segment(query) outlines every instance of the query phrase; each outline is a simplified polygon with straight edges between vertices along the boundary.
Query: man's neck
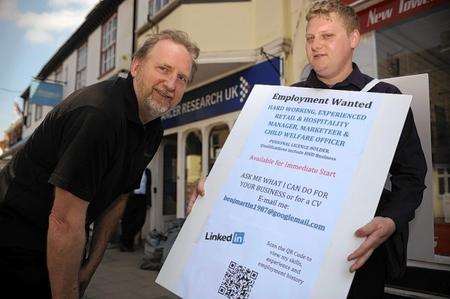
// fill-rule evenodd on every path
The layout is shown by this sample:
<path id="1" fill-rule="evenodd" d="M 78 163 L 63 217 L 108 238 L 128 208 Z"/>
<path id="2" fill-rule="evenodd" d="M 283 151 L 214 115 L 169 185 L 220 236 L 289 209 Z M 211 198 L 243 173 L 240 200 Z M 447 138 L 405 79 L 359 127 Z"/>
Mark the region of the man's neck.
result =
<path id="1" fill-rule="evenodd" d="M 338 83 L 342 82 L 343 81 L 352 73 L 353 69 L 352 63 L 349 64 L 351 65 L 348 65 L 342 69 L 339 73 L 331 77 L 322 77 L 318 74 L 316 73 L 319 80 L 324 83 L 329 87 L 331 87 Z"/>
<path id="2" fill-rule="evenodd" d="M 143 108 L 141 107 L 140 106 L 139 113 L 139 117 L 143 125 L 145 125 L 150 122 L 159 117 L 158 115 L 154 115 L 147 113 L 143 112 Z"/>

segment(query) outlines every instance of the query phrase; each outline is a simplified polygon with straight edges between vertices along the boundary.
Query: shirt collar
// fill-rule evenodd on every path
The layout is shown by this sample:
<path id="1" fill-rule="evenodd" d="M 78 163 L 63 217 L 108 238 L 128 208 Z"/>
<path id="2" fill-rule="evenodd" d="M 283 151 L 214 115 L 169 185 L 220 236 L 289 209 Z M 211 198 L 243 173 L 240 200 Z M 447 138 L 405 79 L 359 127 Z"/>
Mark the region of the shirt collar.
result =
<path id="1" fill-rule="evenodd" d="M 150 131 L 156 127 L 161 127 L 161 118 L 159 117 L 143 125 L 139 115 L 138 103 L 133 83 L 133 78 L 130 72 L 128 75 L 125 81 L 125 85 L 126 111 L 127 119 L 132 122 L 144 127 L 145 131 L 151 130 Z"/>
<path id="2" fill-rule="evenodd" d="M 363 89 L 367 82 L 366 81 L 363 75 L 356 64 L 352 63 L 353 70 L 347 78 L 341 82 L 335 84 L 334 86 L 330 87 L 321 81 L 319 79 L 315 71 L 312 69 L 306 81 L 308 82 L 310 87 L 314 88 L 331 89 L 340 89 L 352 85 L 356 86 L 359 90 Z"/>
<path id="3" fill-rule="evenodd" d="M 129 72 L 128 75 L 126 79 L 124 79 L 125 81 L 125 88 L 126 110 L 126 115 L 128 119 L 129 120 L 137 124 L 142 125 L 142 123 L 139 117 L 138 103 L 133 84 L 133 78 Z"/>

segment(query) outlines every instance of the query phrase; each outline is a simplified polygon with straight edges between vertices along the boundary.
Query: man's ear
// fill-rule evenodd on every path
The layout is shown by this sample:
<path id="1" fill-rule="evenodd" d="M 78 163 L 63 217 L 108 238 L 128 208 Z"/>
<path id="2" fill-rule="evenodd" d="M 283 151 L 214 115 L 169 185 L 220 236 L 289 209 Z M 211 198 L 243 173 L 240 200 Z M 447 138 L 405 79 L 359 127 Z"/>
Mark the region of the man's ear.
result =
<path id="1" fill-rule="evenodd" d="M 356 29 L 352 31 L 349 36 L 350 38 L 350 44 L 352 49 L 354 49 L 358 46 L 360 39 L 360 34 L 359 30 Z"/>
<path id="2" fill-rule="evenodd" d="M 131 72 L 132 77 L 135 77 L 137 73 L 139 66 L 140 68 L 141 60 L 137 58 L 134 58 L 131 63 L 130 74 Z"/>

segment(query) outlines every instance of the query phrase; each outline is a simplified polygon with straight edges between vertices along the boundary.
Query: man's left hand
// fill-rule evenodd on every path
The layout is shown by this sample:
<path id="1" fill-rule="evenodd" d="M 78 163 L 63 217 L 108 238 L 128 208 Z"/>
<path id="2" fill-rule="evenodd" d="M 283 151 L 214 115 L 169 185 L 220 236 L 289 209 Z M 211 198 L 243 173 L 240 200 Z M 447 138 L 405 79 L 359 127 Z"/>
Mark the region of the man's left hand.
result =
<path id="1" fill-rule="evenodd" d="M 204 188 L 206 178 L 200 178 L 197 184 L 196 189 L 195 188 L 191 194 L 190 194 L 187 207 L 187 215 L 189 215 L 198 196 L 204 196 L 205 194 L 205 186 Z"/>
<path id="2" fill-rule="evenodd" d="M 374 219 L 370 222 L 364 226 L 358 229 L 355 233 L 356 236 L 361 238 L 366 236 L 366 239 L 353 253 L 348 256 L 348 261 L 355 261 L 350 268 L 350 272 L 353 272 L 362 267 L 369 258 L 375 249 L 388 239 L 391 235 L 395 232 L 396 226 L 394 222 L 391 218 L 385 217 L 374 217 Z"/>

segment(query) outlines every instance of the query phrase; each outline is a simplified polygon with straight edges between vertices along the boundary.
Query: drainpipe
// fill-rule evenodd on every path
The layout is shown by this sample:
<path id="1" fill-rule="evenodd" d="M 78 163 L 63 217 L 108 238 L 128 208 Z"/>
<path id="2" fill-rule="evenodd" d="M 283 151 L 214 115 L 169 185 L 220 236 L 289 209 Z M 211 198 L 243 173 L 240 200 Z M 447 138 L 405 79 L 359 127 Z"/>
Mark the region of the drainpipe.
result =
<path id="1" fill-rule="evenodd" d="M 132 45 L 132 51 L 131 55 L 133 55 L 135 51 L 136 47 L 136 34 L 137 16 L 137 12 L 136 14 L 137 8 L 137 1 L 139 0 L 133 0 L 133 20 Z"/>

